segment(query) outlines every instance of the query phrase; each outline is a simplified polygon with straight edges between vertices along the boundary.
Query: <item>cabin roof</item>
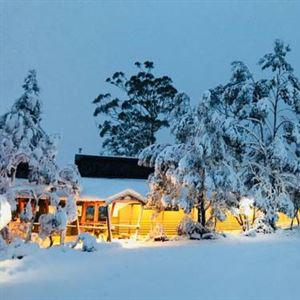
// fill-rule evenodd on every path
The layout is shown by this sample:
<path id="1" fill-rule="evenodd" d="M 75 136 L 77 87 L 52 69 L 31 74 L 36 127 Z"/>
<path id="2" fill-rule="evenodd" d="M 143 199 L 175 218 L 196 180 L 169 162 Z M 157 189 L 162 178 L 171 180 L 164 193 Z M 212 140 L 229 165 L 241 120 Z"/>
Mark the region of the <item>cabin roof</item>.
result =
<path id="1" fill-rule="evenodd" d="M 79 154 L 75 154 L 75 162 L 82 177 L 95 178 L 108 178 L 147 179 L 149 175 L 153 172 L 152 168 L 143 167 L 138 165 L 138 158 L 126 157 L 102 156 L 87 155 Z"/>
<path id="2" fill-rule="evenodd" d="M 148 176 L 153 172 L 153 169 L 139 166 L 137 158 L 104 156 L 99 156 L 76 154 L 75 157 L 75 164 L 77 165 L 81 178 L 81 182 L 82 190 L 80 194 L 80 201 L 103 201 L 110 203 L 116 200 L 129 196 L 146 204 L 146 198 L 149 191 L 147 180 Z M 28 164 L 20 164 L 17 170 L 18 186 L 16 189 L 19 194 L 25 196 L 24 189 L 29 188 L 28 181 L 24 178 L 28 178 Z"/>

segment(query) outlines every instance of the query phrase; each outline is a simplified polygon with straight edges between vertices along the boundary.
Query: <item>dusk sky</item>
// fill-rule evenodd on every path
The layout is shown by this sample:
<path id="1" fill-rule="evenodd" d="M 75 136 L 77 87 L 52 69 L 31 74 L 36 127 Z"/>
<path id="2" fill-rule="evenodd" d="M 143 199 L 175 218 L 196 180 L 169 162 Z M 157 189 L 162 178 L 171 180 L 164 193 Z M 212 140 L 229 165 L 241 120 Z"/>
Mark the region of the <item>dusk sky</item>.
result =
<path id="1" fill-rule="evenodd" d="M 272 45 L 275 38 L 280 38 L 291 45 L 292 50 L 289 60 L 300 78 L 300 1 L 100 1 L 28 1 L 24 2 L 0 0 L 0 114 L 5 113 L 22 92 L 21 85 L 29 69 L 36 68 L 42 92 L 41 97 L 43 104 L 43 125 L 48 133 L 59 133 L 63 136 L 59 148 L 59 159 L 61 163 L 71 162 L 79 147 L 87 154 L 97 154 L 102 146 L 96 126 L 96 120 L 93 116 L 94 107 L 91 101 L 100 93 L 116 91 L 104 80 L 116 71 L 123 71 L 129 75 L 135 70 L 133 64 L 137 61 L 152 60 L 155 64 L 154 74 L 171 76 L 176 88 L 187 93 L 195 104 L 205 90 L 228 80 L 230 72 L 230 63 L 235 60 L 243 60 L 259 79 L 261 75 L 257 63 L 259 58 L 272 50 Z"/>

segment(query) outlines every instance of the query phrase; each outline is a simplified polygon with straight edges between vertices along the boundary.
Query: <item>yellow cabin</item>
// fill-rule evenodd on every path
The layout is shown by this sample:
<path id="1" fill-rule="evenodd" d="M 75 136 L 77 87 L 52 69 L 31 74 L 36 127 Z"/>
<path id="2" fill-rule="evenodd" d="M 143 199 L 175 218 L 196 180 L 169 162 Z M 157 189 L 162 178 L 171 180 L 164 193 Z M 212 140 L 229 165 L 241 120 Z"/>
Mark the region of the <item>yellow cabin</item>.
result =
<path id="1" fill-rule="evenodd" d="M 165 210 L 157 214 L 155 211 L 146 207 L 146 200 L 149 189 L 147 182 L 148 175 L 154 171 L 150 168 L 146 168 L 138 166 L 137 159 L 131 158 L 80 155 L 75 155 L 75 162 L 82 177 L 82 191 L 80 197 L 77 202 L 78 216 L 78 220 L 72 224 L 68 225 L 67 235 L 76 235 L 80 232 L 90 232 L 95 235 L 104 239 L 120 238 L 143 237 L 148 235 L 159 224 L 163 230 L 164 234 L 169 237 L 177 235 L 177 227 L 182 219 L 185 215 L 183 210 Z M 234 216 L 228 213 L 225 222 L 216 222 L 216 231 L 241 231 L 241 226 Z M 281 213 L 277 225 L 284 227 L 288 227 L 291 223 L 291 219 Z M 41 213 L 47 213 L 51 208 L 47 199 L 44 199 L 39 205 L 38 211 Z M 18 209 L 17 213 L 20 214 L 24 210 L 25 204 L 28 200 L 24 196 L 19 199 Z M 197 212 L 195 208 L 190 215 L 196 221 L 197 219 Z M 39 223 L 35 223 L 36 231 Z"/>

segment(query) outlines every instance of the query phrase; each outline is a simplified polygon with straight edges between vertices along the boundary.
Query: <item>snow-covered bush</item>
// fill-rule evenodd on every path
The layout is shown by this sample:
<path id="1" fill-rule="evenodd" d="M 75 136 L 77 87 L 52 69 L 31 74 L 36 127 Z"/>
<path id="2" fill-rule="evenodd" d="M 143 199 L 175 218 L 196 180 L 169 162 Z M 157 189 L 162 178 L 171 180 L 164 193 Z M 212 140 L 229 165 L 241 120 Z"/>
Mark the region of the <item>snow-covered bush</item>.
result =
<path id="1" fill-rule="evenodd" d="M 270 233 L 274 233 L 275 231 L 275 229 L 265 217 L 266 216 L 264 216 L 256 219 L 253 225 L 253 227 L 252 229 L 259 233 L 269 234 Z"/>
<path id="2" fill-rule="evenodd" d="M 168 239 L 168 238 L 165 233 L 164 228 L 162 224 L 158 222 L 156 222 L 154 226 L 150 231 L 148 235 L 148 236 L 151 240 L 158 241 L 167 241 Z"/>
<path id="3" fill-rule="evenodd" d="M 187 216 L 185 216 L 181 221 L 178 226 L 177 228 L 177 232 L 179 236 L 186 236 L 190 238 L 191 239 L 201 239 L 204 233 L 205 234 L 209 232 L 210 231 L 205 228 L 198 222 L 194 221 L 191 217 Z"/>
<path id="4" fill-rule="evenodd" d="M 32 220 L 33 216 L 32 208 L 31 203 L 31 201 L 29 200 L 26 205 L 26 206 L 24 210 L 20 215 L 20 218 L 21 222 L 30 222 Z"/>
<path id="5" fill-rule="evenodd" d="M 51 237 L 52 234 L 56 233 L 61 235 L 61 244 L 65 243 L 64 242 L 64 239 L 65 231 L 67 223 L 67 215 L 64 208 L 63 208 L 59 206 L 58 207 L 55 213 L 51 214 L 42 214 L 39 218 L 39 224 L 40 222 L 39 231 L 39 237 L 43 240 L 47 237 Z M 50 247 L 52 244 L 52 237 L 51 239 L 51 243 Z"/>
<path id="6" fill-rule="evenodd" d="M 82 251 L 87 252 L 93 252 L 98 250 L 98 246 L 97 241 L 95 237 L 88 233 L 83 233 L 79 234 L 75 243 L 73 246 L 74 248 L 78 243 L 81 245 L 82 249 Z"/>
<path id="7" fill-rule="evenodd" d="M 246 197 L 244 196 L 239 199 L 237 206 L 231 207 L 230 206 L 229 212 L 234 216 L 241 227 L 243 231 L 249 231 L 253 225 L 257 217 L 255 213 L 256 207 L 255 209 L 254 200 L 252 197 Z"/>
<path id="8" fill-rule="evenodd" d="M 225 237 L 225 235 L 224 234 L 220 234 L 210 230 L 206 227 L 204 227 L 198 222 L 194 221 L 191 217 L 187 216 L 185 216 L 181 221 L 179 224 L 177 228 L 177 232 L 179 236 L 185 236 L 189 238 L 190 239 L 198 240 L 203 239 L 208 239 L 212 240 L 213 239 L 217 239 L 220 237 Z"/>

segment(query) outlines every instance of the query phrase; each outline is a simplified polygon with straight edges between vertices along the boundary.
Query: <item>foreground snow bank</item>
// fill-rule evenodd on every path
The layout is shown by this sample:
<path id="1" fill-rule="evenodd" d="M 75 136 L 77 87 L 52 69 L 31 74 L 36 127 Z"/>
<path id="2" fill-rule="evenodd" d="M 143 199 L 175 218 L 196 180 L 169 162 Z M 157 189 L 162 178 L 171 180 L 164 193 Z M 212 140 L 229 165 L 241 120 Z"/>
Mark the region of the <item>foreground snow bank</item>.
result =
<path id="1" fill-rule="evenodd" d="M 8 260 L 0 262 L 0 294 L 6 299 L 22 300 L 49 299 L 65 300 L 70 299 L 198 299 L 241 299 L 245 300 L 262 299 L 298 299 L 298 276 L 300 264 L 300 231 L 286 231 L 266 236 L 250 237 L 233 236 L 223 239 L 211 241 L 184 241 L 157 243 L 124 243 L 125 248 L 116 243 L 108 244 L 103 243 L 98 247 L 98 251 L 88 253 L 65 247 L 57 247 L 39 250 L 33 255 L 25 257 L 21 260 Z"/>
<path id="2" fill-rule="evenodd" d="M 16 239 L 14 240 L 8 245 L 3 241 L 0 236 L 0 261 L 2 260 L 9 259 L 13 259 L 17 258 L 20 259 L 24 257 L 25 256 L 32 255 L 39 250 L 39 245 L 35 243 L 26 243 L 22 240 L 20 239 Z"/>
<path id="3" fill-rule="evenodd" d="M 0 230 L 2 229 L 10 222 L 11 218 L 11 208 L 9 203 L 5 197 L 3 196 L 5 195 L 0 195 Z"/>

